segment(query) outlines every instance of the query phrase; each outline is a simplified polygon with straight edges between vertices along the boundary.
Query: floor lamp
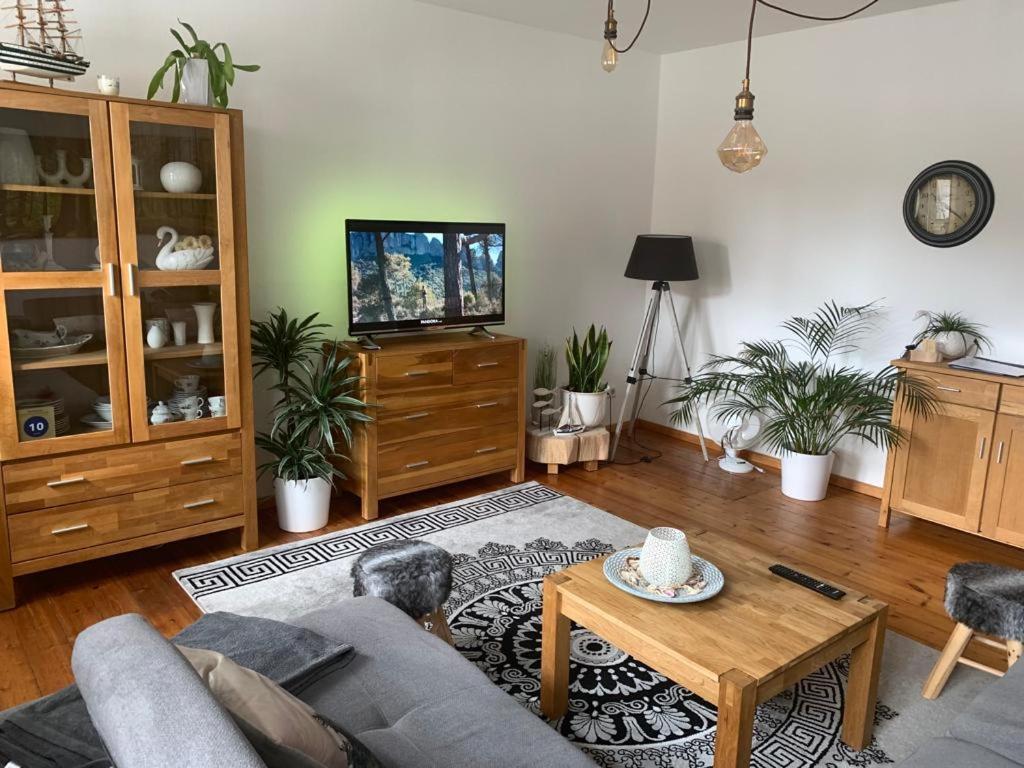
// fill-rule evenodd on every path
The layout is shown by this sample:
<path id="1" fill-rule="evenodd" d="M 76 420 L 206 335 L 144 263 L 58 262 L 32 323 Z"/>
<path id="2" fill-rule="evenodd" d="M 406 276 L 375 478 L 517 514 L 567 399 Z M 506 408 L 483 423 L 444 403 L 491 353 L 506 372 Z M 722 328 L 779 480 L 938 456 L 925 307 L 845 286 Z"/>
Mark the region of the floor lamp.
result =
<path id="1" fill-rule="evenodd" d="M 699 276 L 691 237 L 674 235 L 640 235 L 636 239 L 625 273 L 626 278 L 652 281 L 652 290 L 627 376 L 625 392 L 617 423 L 609 460 L 614 461 L 620 439 L 627 408 L 631 409 L 629 434 L 632 439 L 642 400 L 641 392 L 643 379 L 654 377 L 648 369 L 652 348 L 657 332 L 662 305 L 667 301 L 675 343 L 680 353 L 684 371 L 684 383 L 691 383 L 692 376 L 679 327 L 670 285 L 672 281 L 696 281 Z M 705 462 L 709 459 L 699 415 L 695 421 L 699 440 Z"/>

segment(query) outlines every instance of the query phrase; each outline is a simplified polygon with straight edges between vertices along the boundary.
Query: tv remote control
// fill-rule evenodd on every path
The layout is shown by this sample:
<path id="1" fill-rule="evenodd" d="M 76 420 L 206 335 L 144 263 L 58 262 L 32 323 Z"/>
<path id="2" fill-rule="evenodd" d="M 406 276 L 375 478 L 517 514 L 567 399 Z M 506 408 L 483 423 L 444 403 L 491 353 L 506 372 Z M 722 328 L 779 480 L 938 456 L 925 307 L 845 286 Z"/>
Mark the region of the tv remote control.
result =
<path id="1" fill-rule="evenodd" d="M 781 564 L 774 564 L 768 569 L 773 573 L 806 588 L 810 589 L 834 600 L 838 600 L 845 596 L 845 592 L 831 585 L 794 570 Z"/>

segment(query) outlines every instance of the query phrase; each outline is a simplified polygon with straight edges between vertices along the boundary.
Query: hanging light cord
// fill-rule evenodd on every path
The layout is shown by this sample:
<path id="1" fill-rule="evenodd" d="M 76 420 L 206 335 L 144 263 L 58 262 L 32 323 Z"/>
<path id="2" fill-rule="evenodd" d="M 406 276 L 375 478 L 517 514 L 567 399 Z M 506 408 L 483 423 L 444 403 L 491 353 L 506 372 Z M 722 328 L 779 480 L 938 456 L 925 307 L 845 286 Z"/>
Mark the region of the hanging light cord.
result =
<path id="1" fill-rule="evenodd" d="M 617 48 L 611 39 L 608 40 L 609 45 L 619 54 L 627 53 L 633 48 L 643 31 L 647 22 L 651 8 L 651 0 L 647 0 L 646 9 L 641 24 L 636 34 L 628 46 L 622 49 Z M 610 17 L 613 11 L 613 0 L 609 0 L 608 12 Z"/>

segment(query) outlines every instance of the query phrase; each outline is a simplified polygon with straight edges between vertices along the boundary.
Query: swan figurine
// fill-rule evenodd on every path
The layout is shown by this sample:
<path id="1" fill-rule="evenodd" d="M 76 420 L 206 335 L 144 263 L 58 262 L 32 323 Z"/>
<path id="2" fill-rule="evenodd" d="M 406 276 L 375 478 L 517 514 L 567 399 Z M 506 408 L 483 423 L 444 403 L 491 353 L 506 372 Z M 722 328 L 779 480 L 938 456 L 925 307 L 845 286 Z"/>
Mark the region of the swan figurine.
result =
<path id="1" fill-rule="evenodd" d="M 156 258 L 156 265 L 158 269 L 167 271 L 190 270 L 200 270 L 205 268 L 212 262 L 214 247 L 197 247 L 179 248 L 179 233 L 171 227 L 166 225 L 160 227 L 156 234 L 160 246 L 160 250 Z M 188 242 L 196 238 L 186 238 Z"/>
<path id="2" fill-rule="evenodd" d="M 170 263 L 173 258 L 173 250 L 179 240 L 179 235 L 177 231 L 171 227 L 166 225 L 161 227 L 157 230 L 156 235 L 160 249 L 156 258 L 156 265 L 160 270 L 175 269 Z M 163 239 L 169 235 L 169 239 L 165 244 Z"/>

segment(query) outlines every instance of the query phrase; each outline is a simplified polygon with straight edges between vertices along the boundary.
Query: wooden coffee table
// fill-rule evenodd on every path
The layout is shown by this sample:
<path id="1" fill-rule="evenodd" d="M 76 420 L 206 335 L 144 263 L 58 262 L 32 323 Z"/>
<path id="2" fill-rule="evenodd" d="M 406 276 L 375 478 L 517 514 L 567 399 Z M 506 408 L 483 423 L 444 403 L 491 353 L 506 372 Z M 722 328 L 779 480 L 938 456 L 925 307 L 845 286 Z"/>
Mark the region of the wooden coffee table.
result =
<path id="1" fill-rule="evenodd" d="M 682 605 L 658 603 L 630 595 L 606 581 L 601 558 L 549 575 L 544 582 L 541 687 L 541 708 L 551 720 L 563 716 L 568 707 L 570 620 L 584 626 L 705 700 L 718 704 L 718 717 L 714 767 L 749 766 L 755 707 L 846 652 L 852 652 L 841 740 L 858 751 L 870 745 L 888 606 L 847 589 L 845 598 L 836 602 L 771 574 L 767 567 L 778 560 L 712 532 L 688 534 L 693 552 L 717 565 L 725 575 L 725 587 L 719 595 L 708 601 Z"/>

